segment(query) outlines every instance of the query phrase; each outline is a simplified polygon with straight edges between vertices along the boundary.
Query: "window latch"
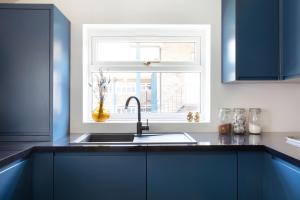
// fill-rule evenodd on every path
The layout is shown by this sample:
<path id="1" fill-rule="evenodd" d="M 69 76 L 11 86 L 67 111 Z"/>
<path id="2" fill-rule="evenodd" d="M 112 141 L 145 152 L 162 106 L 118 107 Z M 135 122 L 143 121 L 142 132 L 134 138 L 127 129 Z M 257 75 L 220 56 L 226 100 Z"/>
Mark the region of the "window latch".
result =
<path id="1" fill-rule="evenodd" d="M 160 61 L 145 61 L 143 64 L 147 66 L 150 66 L 150 64 L 155 63 L 160 63 Z"/>

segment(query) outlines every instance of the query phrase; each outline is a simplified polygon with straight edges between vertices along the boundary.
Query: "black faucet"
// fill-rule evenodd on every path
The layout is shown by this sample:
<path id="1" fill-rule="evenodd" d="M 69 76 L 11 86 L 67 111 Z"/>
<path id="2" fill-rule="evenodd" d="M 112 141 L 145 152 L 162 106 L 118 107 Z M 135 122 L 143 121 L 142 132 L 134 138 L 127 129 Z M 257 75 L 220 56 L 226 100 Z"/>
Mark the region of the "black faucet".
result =
<path id="1" fill-rule="evenodd" d="M 137 130 L 137 136 L 141 136 L 142 135 L 142 131 L 145 130 L 149 130 L 148 122 L 148 118 L 147 121 L 147 125 L 145 126 L 142 125 L 141 119 L 141 115 L 140 102 L 138 98 L 134 96 L 132 96 L 128 98 L 125 105 L 125 109 L 127 109 L 130 101 L 131 99 L 135 99 L 137 103 L 138 109 L 138 115 Z"/>

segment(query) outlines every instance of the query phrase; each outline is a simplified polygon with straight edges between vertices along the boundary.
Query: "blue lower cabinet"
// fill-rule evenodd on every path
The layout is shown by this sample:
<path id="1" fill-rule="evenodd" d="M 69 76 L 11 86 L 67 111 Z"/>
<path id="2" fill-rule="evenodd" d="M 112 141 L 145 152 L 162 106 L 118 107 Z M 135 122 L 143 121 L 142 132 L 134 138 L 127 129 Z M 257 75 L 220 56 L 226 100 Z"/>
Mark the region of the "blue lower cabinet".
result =
<path id="1" fill-rule="evenodd" d="M 264 167 L 264 160 L 265 156 L 264 152 L 260 151 L 247 151 L 243 152 L 238 152 L 238 200 L 261 200 L 263 199 Z"/>
<path id="2" fill-rule="evenodd" d="M 190 152 L 148 153 L 147 160 L 147 200 L 209 200 L 233 200 L 237 199 L 237 160 L 235 152 L 228 152 Z"/>
<path id="3" fill-rule="evenodd" d="M 264 171 L 263 178 L 263 196 L 263 200 L 275 200 L 273 196 L 274 196 L 274 188 L 272 187 L 273 183 L 273 175 L 272 164 L 273 160 L 272 159 L 272 155 L 268 153 L 264 153 L 264 163 L 263 167 L 264 167 L 263 173 Z"/>
<path id="4" fill-rule="evenodd" d="M 54 155 L 54 200 L 64 200 L 68 199 L 77 200 L 101 199 L 106 200 L 146 200 L 146 153 L 143 152 L 139 153 L 127 153 L 121 152 L 119 153 L 58 153 Z"/>
<path id="5" fill-rule="evenodd" d="M 270 200 L 299 200 L 300 198 L 300 168 L 295 166 L 280 159 L 276 157 L 272 157 L 272 181 L 271 185 L 272 189 L 272 193 L 273 195 Z"/>
<path id="6" fill-rule="evenodd" d="M 32 200 L 53 200 L 53 153 L 33 153 L 31 157 L 32 163 Z"/>
<path id="7" fill-rule="evenodd" d="M 1 169 L 0 170 L 0 199 L 3 200 L 30 200 L 32 199 L 31 192 L 31 164 L 29 160 L 22 160 L 24 161 L 19 161 Z"/>

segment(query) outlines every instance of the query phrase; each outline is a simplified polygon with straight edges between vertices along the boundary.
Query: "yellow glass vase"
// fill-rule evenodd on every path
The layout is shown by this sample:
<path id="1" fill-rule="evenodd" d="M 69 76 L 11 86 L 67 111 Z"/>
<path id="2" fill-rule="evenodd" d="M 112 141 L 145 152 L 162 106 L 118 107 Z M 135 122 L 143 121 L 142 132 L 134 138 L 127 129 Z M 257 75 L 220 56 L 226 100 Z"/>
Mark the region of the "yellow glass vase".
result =
<path id="1" fill-rule="evenodd" d="M 97 122 L 104 122 L 108 119 L 110 118 L 110 114 L 108 110 L 104 108 L 104 102 L 102 99 L 99 104 L 93 112 L 92 115 L 93 120 Z"/>

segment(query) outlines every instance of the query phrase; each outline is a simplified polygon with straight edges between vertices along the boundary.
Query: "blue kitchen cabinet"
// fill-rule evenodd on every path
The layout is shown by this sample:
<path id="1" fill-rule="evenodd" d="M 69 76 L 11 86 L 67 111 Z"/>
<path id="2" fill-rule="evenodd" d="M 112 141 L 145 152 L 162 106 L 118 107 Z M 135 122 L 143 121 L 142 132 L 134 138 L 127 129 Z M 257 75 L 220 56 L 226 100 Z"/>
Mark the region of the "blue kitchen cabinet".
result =
<path id="1" fill-rule="evenodd" d="M 264 165 L 264 169 L 263 196 L 263 200 L 300 200 L 300 168 L 269 153 L 265 153 Z"/>
<path id="2" fill-rule="evenodd" d="M 54 157 L 54 200 L 64 200 L 68 199 L 77 200 L 99 199 L 108 200 L 146 200 L 146 153 L 142 152 L 137 153 L 133 152 L 129 153 L 119 152 L 121 153 L 108 153 L 56 153 Z"/>
<path id="3" fill-rule="evenodd" d="M 292 164 L 282 160 L 279 158 L 273 156 L 271 159 L 272 165 L 272 169 L 271 167 L 272 173 L 271 185 L 272 191 L 272 195 L 270 200 L 299 200 L 300 198 L 300 168 L 293 165 Z"/>
<path id="4" fill-rule="evenodd" d="M 222 0 L 222 82 L 225 83 L 236 81 L 267 80 L 277 80 L 280 78 L 279 39 L 279 0 Z"/>
<path id="5" fill-rule="evenodd" d="M 0 170 L 0 199 L 3 200 L 30 200 L 32 199 L 31 192 L 31 165 L 29 160 L 22 160 L 24 161 L 19 161 L 12 164 L 1 169 Z"/>
<path id="6" fill-rule="evenodd" d="M 265 155 L 263 151 L 241 151 L 239 152 L 238 153 L 238 171 L 237 169 L 238 176 L 238 200 L 262 200 L 263 198 L 263 194 L 264 172 L 264 163 Z"/>
<path id="7" fill-rule="evenodd" d="M 49 141 L 54 140 L 69 133 L 69 66 L 70 44 L 70 23 L 66 17 L 53 5 L 43 4 L 44 5 L 30 4 L 0 4 L 0 90 L 1 94 L 0 103 L 0 108 L 1 112 L 0 117 L 0 141 Z"/>
<path id="8" fill-rule="evenodd" d="M 274 200 L 273 195 L 274 197 L 274 189 L 272 185 L 273 185 L 273 173 L 272 166 L 273 164 L 272 155 L 266 152 L 264 153 L 263 170 L 263 184 L 262 188 L 263 192 L 263 200 Z M 249 163 L 249 165 L 252 165 L 254 163 Z"/>
<path id="9" fill-rule="evenodd" d="M 169 199 L 176 200 L 181 200 L 185 199 L 192 200 L 197 200 L 201 199 L 206 200 L 216 200 L 220 199 L 225 200 L 233 200 L 237 199 L 237 157 L 235 152 L 217 152 L 219 151 L 207 152 L 202 152 L 153 152 L 148 153 L 147 158 L 147 200 L 165 200 Z"/>
<path id="10" fill-rule="evenodd" d="M 300 32 L 300 15 L 299 17 L 300 9 L 300 0 L 280 0 L 281 16 L 281 28 L 282 38 L 281 42 L 282 48 L 281 47 L 282 61 L 282 79 L 286 79 L 295 77 L 300 76 L 300 36 L 299 38 Z"/>
<path id="11" fill-rule="evenodd" d="M 47 152 L 43 153 L 34 153 L 31 155 L 32 169 L 32 200 L 53 200 L 53 153 L 50 153 Z"/>

